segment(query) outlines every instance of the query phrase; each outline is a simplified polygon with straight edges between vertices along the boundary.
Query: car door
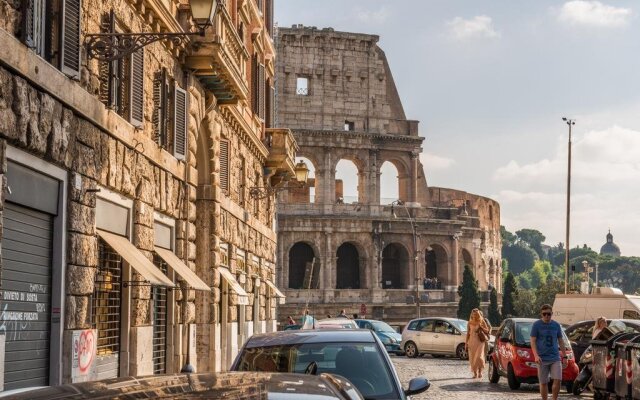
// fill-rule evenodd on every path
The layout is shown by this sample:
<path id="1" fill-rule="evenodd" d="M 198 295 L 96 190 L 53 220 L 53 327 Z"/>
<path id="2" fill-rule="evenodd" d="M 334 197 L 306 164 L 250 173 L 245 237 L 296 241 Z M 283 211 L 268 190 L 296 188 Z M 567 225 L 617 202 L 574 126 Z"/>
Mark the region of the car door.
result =
<path id="1" fill-rule="evenodd" d="M 432 344 L 431 346 L 434 351 L 440 353 L 455 353 L 455 340 L 457 336 L 454 334 L 455 330 L 453 326 L 448 322 L 444 320 L 435 320 L 432 338 Z"/>
<path id="2" fill-rule="evenodd" d="M 498 368 L 503 371 L 506 371 L 509 363 L 513 356 L 512 353 L 512 343 L 514 339 L 513 331 L 514 329 L 514 324 L 512 320 L 505 321 L 497 338 L 497 342 L 495 345 L 495 349 L 498 362 Z"/>
<path id="3" fill-rule="evenodd" d="M 416 335 L 416 344 L 420 352 L 427 352 L 431 351 L 432 344 L 433 338 L 433 334 L 434 320 L 430 319 L 425 319 L 420 322 Z"/>

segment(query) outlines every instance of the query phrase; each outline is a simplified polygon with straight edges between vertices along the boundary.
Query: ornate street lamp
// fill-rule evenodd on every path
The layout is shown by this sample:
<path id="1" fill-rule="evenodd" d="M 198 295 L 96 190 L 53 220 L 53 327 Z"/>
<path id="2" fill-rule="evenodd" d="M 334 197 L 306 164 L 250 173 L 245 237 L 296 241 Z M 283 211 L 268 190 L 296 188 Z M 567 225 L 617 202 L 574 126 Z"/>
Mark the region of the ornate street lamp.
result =
<path id="1" fill-rule="evenodd" d="M 418 265 L 420 252 L 417 246 L 417 235 L 414 220 L 410 212 L 403 201 L 398 199 L 391 203 L 391 211 L 394 218 L 398 218 L 395 212 L 394 208 L 396 205 L 403 206 L 407 215 L 407 217 L 411 225 L 412 230 L 413 242 L 414 259 L 415 277 L 415 294 L 416 308 L 417 318 L 420 318 L 421 314 L 420 308 L 419 285 L 419 270 Z"/>
<path id="2" fill-rule="evenodd" d="M 306 185 L 309 173 L 309 169 L 304 161 L 300 160 L 294 167 L 295 176 L 295 180 L 284 180 L 280 183 L 274 186 L 264 187 L 251 187 L 249 190 L 249 195 L 254 199 L 262 199 L 273 195 L 281 191 L 286 190 L 301 188 Z"/>
<path id="3" fill-rule="evenodd" d="M 162 40 L 171 40 L 175 46 L 181 46 L 187 37 L 198 35 L 203 36 L 207 27 L 213 25 L 214 19 L 218 4 L 218 0 L 190 0 L 192 19 L 198 28 L 198 32 L 156 33 L 109 33 L 87 34 L 85 38 L 88 57 L 97 59 L 103 61 L 109 62 L 121 59 L 154 42 Z"/>

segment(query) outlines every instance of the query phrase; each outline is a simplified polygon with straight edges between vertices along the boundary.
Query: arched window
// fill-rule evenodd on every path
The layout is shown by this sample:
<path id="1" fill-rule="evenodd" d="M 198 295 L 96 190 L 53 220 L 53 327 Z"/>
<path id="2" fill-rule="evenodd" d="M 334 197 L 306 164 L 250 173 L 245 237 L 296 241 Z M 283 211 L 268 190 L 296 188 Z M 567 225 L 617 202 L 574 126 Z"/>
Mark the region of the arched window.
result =
<path id="1" fill-rule="evenodd" d="M 289 288 L 296 289 L 317 288 L 318 282 L 318 277 L 317 264 L 315 261 L 315 255 L 313 249 L 309 244 L 302 242 L 298 242 L 289 250 Z"/>

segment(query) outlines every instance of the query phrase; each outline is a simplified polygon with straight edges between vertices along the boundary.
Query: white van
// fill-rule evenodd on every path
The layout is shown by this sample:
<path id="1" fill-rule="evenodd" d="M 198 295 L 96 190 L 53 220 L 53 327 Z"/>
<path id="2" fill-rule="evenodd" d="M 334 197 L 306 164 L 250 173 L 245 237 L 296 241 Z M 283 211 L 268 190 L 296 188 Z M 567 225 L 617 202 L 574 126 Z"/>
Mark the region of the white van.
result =
<path id="1" fill-rule="evenodd" d="M 553 319 L 564 325 L 570 325 L 580 321 L 589 320 L 594 320 L 600 316 L 604 316 L 608 319 L 640 319 L 640 296 L 626 295 L 619 289 L 602 287 L 595 289 L 593 294 L 557 294 L 553 306 L 553 310 L 554 314 Z"/>

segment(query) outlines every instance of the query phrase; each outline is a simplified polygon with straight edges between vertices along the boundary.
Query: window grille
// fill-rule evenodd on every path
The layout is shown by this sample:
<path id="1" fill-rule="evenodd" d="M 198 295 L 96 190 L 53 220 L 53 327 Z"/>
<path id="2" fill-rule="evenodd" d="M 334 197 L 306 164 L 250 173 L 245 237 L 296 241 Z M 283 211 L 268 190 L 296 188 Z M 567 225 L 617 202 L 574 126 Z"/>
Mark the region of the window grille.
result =
<path id="1" fill-rule="evenodd" d="M 99 238 L 99 250 L 98 269 L 96 274 L 94 291 L 91 302 L 92 320 L 92 325 L 97 331 L 97 356 L 103 356 L 119 353 L 120 337 L 121 291 L 121 283 L 122 257 L 117 253 L 105 242 Z"/>
<path id="2" fill-rule="evenodd" d="M 166 355 L 167 341 L 167 288 L 163 286 L 153 286 L 153 364 L 154 374 L 162 374 L 166 373 L 166 363 L 167 359 Z M 166 276 L 167 270 L 167 263 L 160 257 L 154 253 L 154 263 Z"/>

